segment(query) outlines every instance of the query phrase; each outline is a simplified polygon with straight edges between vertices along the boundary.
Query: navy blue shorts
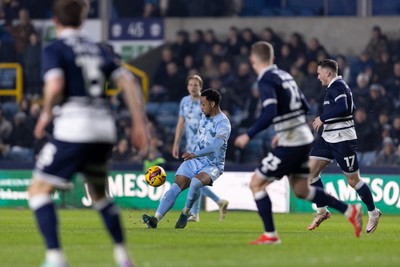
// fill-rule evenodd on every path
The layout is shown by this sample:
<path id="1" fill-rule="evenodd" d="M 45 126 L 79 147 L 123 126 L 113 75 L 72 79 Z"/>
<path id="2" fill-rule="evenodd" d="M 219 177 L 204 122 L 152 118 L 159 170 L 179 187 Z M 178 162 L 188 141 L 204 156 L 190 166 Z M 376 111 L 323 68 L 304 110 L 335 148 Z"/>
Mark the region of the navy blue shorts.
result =
<path id="1" fill-rule="evenodd" d="M 278 147 L 272 150 L 261 162 L 261 163 L 256 170 L 257 173 L 267 179 L 279 180 L 284 176 L 294 174 L 308 178 L 309 174 L 309 154 L 311 145 L 303 145 L 305 146 L 291 147 Z"/>
<path id="2" fill-rule="evenodd" d="M 358 146 L 357 145 L 357 140 L 352 140 L 335 143 L 331 143 L 327 142 L 320 136 L 315 142 L 310 154 L 310 157 L 318 159 L 326 160 L 331 161 L 335 159 L 337 163 L 344 173 L 351 173 L 355 172 L 359 170 L 357 155 Z"/>
<path id="3" fill-rule="evenodd" d="M 53 139 L 44 146 L 39 155 L 34 172 L 34 177 L 44 180 L 58 188 L 63 189 L 69 189 L 71 179 L 75 173 L 80 172 L 86 177 L 92 179 L 106 179 L 108 171 L 108 160 L 110 159 L 113 146 L 113 144 L 101 143 L 74 143 L 59 141 Z"/>

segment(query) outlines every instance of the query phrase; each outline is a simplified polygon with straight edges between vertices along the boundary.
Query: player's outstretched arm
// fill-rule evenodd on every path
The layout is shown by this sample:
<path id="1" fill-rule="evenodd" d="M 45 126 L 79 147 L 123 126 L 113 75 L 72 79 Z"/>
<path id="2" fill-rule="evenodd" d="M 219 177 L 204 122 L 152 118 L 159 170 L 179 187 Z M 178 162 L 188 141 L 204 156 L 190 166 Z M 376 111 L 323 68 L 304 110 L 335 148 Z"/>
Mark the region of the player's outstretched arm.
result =
<path id="1" fill-rule="evenodd" d="M 179 158 L 179 146 L 181 138 L 183 134 L 184 124 L 185 126 L 185 121 L 183 116 L 179 116 L 177 125 L 176 127 L 174 141 L 172 151 L 172 156 L 177 159 Z"/>

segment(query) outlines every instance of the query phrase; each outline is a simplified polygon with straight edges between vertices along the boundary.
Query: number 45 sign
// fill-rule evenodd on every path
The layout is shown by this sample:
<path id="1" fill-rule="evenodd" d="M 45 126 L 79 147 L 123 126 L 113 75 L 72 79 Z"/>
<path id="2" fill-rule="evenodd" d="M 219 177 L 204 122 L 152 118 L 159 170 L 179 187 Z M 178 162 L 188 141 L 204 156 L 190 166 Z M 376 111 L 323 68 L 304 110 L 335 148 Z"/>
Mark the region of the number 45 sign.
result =
<path id="1" fill-rule="evenodd" d="M 164 40 L 164 21 L 161 19 L 119 19 L 117 20 L 111 20 L 109 26 L 109 40 L 114 41 L 121 40 L 119 41 L 128 40 Z"/>

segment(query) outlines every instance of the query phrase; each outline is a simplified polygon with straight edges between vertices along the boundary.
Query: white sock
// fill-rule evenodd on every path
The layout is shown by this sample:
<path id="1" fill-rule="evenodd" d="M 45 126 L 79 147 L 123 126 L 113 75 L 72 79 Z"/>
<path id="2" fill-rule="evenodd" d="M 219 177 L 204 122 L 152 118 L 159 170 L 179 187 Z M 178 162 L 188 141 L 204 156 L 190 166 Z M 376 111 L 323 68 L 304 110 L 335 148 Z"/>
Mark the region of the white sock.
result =
<path id="1" fill-rule="evenodd" d="M 47 250 L 46 251 L 46 262 L 49 263 L 53 264 L 57 266 L 67 266 L 67 264 L 65 256 L 62 250 L 58 249 L 49 249 Z"/>
<path id="2" fill-rule="evenodd" d="M 272 231 L 274 232 L 264 232 L 264 236 L 265 234 L 266 236 L 271 238 L 272 237 L 277 237 L 278 236 L 277 231 Z"/>
<path id="3" fill-rule="evenodd" d="M 156 211 L 155 217 L 157 218 L 158 222 L 160 222 L 164 216 L 160 213 L 157 213 Z"/>
<path id="4" fill-rule="evenodd" d="M 185 207 L 182 212 L 183 214 L 188 215 L 189 215 L 190 211 L 190 209 L 186 207 Z"/>
<path id="5" fill-rule="evenodd" d="M 368 215 L 371 219 L 371 217 L 376 217 L 378 213 L 376 208 L 372 211 L 368 211 Z"/>
<path id="6" fill-rule="evenodd" d="M 124 244 L 115 244 L 114 249 L 114 258 L 117 264 L 120 263 L 126 262 L 126 261 L 130 260 L 127 250 Z"/>
<path id="7" fill-rule="evenodd" d="M 316 211 L 318 215 L 319 214 L 322 214 L 326 212 L 327 211 L 326 207 L 317 207 Z"/>

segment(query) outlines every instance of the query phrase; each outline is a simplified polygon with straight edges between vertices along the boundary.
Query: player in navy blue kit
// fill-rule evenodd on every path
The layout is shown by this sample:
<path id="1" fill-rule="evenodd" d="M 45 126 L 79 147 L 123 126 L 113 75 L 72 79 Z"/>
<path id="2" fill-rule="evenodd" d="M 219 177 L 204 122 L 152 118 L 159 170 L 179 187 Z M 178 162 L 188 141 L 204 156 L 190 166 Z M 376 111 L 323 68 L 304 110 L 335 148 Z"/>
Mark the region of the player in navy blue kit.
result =
<path id="1" fill-rule="evenodd" d="M 258 84 L 262 105 L 262 113 L 258 119 L 247 132 L 237 137 L 235 141 L 235 145 L 242 148 L 259 132 L 273 124 L 276 134 L 272 141 L 273 150 L 263 159 L 253 175 L 249 186 L 255 199 L 259 214 L 263 222 L 265 232 L 257 239 L 249 244 L 280 244 L 281 240 L 274 226 L 270 199 L 266 190 L 267 186 L 275 180 L 280 180 L 283 176 L 288 175 L 293 191 L 297 197 L 332 207 L 344 214 L 354 226 L 356 237 L 360 234 L 362 226 L 362 213 L 361 204 L 349 205 L 327 194 L 321 188 L 311 187 L 308 180 L 309 176 L 309 152 L 313 137 L 311 130 L 307 124 L 305 114 L 308 110 L 308 105 L 302 93 L 291 75 L 284 71 L 279 69 L 273 64 L 274 56 L 274 49 L 269 43 L 260 41 L 252 45 L 250 59 L 253 68 L 258 75 Z"/>
<path id="2" fill-rule="evenodd" d="M 147 153 L 149 140 L 146 131 L 146 117 L 144 111 L 144 102 L 140 90 L 132 75 L 118 64 L 108 52 L 98 45 L 81 35 L 79 29 L 83 21 L 87 8 L 83 1 L 73 0 L 59 0 L 54 3 L 53 14 L 58 39 L 43 50 L 44 96 L 43 110 L 35 128 L 34 133 L 37 138 L 43 137 L 46 126 L 54 116 L 53 139 L 43 147 L 37 160 L 29 193 L 29 206 L 34 212 L 38 226 L 47 248 L 44 267 L 64 267 L 68 265 L 59 240 L 58 219 L 51 195 L 56 190 L 66 190 L 71 188 L 71 178 L 77 172 L 81 172 L 85 177 L 94 206 L 102 217 L 106 228 L 114 242 L 114 258 L 118 266 L 131 267 L 133 265 L 126 248 L 118 210 L 112 200 L 105 195 L 106 182 L 108 169 L 107 165 L 116 137 L 115 123 L 105 95 L 105 83 L 108 78 L 112 78 L 118 87 L 123 88 L 124 97 L 132 118 L 132 141 L 144 157 Z M 59 105 L 57 113 L 53 112 L 54 105 Z"/>
<path id="3" fill-rule="evenodd" d="M 323 125 L 322 135 L 317 140 L 311 152 L 310 157 L 311 184 L 319 188 L 324 188 L 320 176 L 321 171 L 335 159 L 345 175 L 349 185 L 355 189 L 360 197 L 367 207 L 369 218 L 366 228 L 366 233 L 373 233 L 377 227 L 381 212 L 375 206 L 370 188 L 360 177 L 357 155 L 357 135 L 354 127 L 353 114 L 355 108 L 352 95 L 350 89 L 341 76 L 338 76 L 338 67 L 337 62 L 331 59 L 326 59 L 318 63 L 318 78 L 323 86 L 327 86 L 324 101 L 324 110 L 322 115 L 314 120 L 313 127 L 317 132 Z M 307 229 L 312 230 L 319 226 L 323 221 L 330 218 L 330 213 L 325 207 L 317 204 L 317 211 L 314 219 Z"/>

